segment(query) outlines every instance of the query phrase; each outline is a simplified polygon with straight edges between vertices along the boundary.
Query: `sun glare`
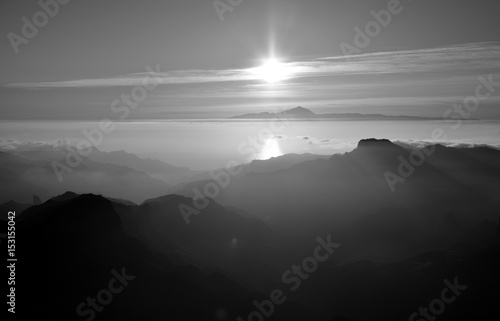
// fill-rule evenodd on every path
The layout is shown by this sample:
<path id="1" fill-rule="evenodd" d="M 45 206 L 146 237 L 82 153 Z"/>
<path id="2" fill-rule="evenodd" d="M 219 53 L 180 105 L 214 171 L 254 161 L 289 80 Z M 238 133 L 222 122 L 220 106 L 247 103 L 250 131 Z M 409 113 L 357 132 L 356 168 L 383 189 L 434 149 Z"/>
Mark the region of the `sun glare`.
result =
<path id="1" fill-rule="evenodd" d="M 265 61 L 262 66 L 250 69 L 252 73 L 259 79 L 271 84 L 287 79 L 290 76 L 291 72 L 290 68 L 287 64 L 283 63 L 278 60 L 274 58 L 270 58 Z"/>
<path id="2" fill-rule="evenodd" d="M 258 158 L 258 159 L 263 160 L 264 160 L 283 155 L 283 154 L 276 139 L 268 139 L 265 144 Z"/>

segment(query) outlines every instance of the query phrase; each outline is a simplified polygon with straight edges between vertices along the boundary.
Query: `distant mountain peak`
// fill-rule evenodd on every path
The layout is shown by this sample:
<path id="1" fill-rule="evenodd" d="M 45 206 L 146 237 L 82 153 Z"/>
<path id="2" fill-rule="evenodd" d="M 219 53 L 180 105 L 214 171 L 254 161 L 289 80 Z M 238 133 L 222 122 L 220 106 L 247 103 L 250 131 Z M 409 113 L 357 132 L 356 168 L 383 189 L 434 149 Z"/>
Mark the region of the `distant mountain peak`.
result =
<path id="1" fill-rule="evenodd" d="M 312 116 L 316 115 L 315 113 L 308 109 L 300 106 L 282 112 L 282 114 L 290 114 L 304 116 Z"/>
<path id="2" fill-rule="evenodd" d="M 231 117 L 232 118 L 241 119 L 239 118 L 248 119 L 269 119 L 281 116 L 289 117 L 294 118 L 314 118 L 318 115 L 306 108 L 299 106 L 297 107 L 280 112 L 274 113 L 267 112 L 257 113 L 253 113 L 247 114 Z"/>
<path id="3" fill-rule="evenodd" d="M 323 120 L 431 120 L 435 118 L 422 117 L 406 115 L 393 115 L 371 114 L 343 113 L 317 114 L 308 109 L 301 106 L 275 113 L 269 112 L 251 113 L 230 117 L 230 119 L 271 119 L 277 117 L 284 118 L 284 117 L 308 119 Z"/>

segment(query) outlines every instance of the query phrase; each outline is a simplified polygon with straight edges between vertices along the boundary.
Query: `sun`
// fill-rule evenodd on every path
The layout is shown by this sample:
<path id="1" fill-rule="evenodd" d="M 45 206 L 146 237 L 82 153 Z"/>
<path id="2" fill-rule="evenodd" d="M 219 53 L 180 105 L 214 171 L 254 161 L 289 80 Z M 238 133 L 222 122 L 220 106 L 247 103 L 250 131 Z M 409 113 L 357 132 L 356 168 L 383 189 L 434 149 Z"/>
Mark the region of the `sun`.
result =
<path id="1" fill-rule="evenodd" d="M 250 70 L 252 74 L 256 76 L 257 79 L 260 79 L 270 84 L 280 82 L 290 77 L 291 71 L 290 67 L 285 63 L 281 62 L 275 58 L 270 58 L 265 60 L 263 64 L 259 67 L 253 68 Z"/>

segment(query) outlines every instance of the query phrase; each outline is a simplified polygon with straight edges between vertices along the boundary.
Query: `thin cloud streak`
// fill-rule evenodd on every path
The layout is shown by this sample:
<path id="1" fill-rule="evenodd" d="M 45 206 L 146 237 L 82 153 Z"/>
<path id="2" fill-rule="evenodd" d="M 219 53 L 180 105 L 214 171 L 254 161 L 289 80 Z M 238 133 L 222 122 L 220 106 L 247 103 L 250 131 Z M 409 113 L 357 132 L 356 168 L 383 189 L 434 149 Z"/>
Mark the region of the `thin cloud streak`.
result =
<path id="1" fill-rule="evenodd" d="M 313 59 L 309 61 L 286 62 L 291 74 L 290 80 L 301 78 L 316 77 L 326 77 L 352 75 L 395 74 L 421 73 L 425 72 L 440 73 L 459 72 L 464 71 L 480 73 L 484 70 L 489 70 L 489 73 L 500 72 L 500 43 L 487 42 L 489 43 L 475 43 L 437 48 L 370 53 L 343 57 L 325 57 Z M 164 85 L 175 84 L 196 84 L 203 83 L 261 81 L 250 71 L 256 66 L 245 69 L 211 70 L 183 70 L 155 73 L 150 75 L 162 79 Z M 149 74 L 145 72 L 107 78 L 41 82 L 28 82 L 7 84 L 3 87 L 31 89 L 113 87 L 142 85 L 144 77 Z"/>

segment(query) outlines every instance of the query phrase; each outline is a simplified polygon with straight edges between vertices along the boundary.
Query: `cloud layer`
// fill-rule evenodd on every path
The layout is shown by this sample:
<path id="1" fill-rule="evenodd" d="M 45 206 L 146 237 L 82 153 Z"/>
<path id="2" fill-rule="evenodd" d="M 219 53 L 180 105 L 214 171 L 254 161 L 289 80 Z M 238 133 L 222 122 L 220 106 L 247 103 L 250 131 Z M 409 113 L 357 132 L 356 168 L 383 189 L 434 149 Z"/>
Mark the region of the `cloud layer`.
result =
<path id="1" fill-rule="evenodd" d="M 349 56 L 323 57 L 307 60 L 301 60 L 285 63 L 289 71 L 291 79 L 295 81 L 301 78 L 314 77 L 349 76 L 362 75 L 387 74 L 428 73 L 447 73 L 460 74 L 464 72 L 480 73 L 484 70 L 496 73 L 500 72 L 500 44 L 493 42 L 475 43 L 438 48 L 371 53 Z M 252 71 L 254 67 L 248 68 L 221 70 L 178 70 L 151 74 L 162 80 L 163 84 L 192 84 L 218 82 L 238 82 L 260 80 Z M 64 88 L 126 86 L 141 85 L 148 73 L 142 72 L 106 78 L 64 80 L 58 81 L 23 82 L 6 84 L 5 87 L 16 88 Z"/>

